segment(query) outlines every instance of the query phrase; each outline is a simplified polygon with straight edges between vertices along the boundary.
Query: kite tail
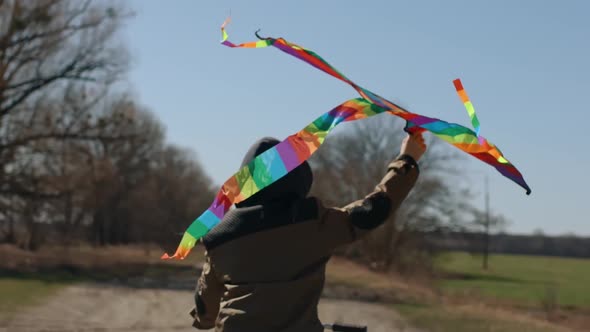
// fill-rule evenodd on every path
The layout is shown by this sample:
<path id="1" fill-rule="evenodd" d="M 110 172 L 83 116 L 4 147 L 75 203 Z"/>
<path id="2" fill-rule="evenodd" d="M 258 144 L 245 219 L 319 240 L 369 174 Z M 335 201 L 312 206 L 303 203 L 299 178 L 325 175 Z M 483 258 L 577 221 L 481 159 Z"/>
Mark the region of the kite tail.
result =
<path id="1" fill-rule="evenodd" d="M 480 134 L 480 123 L 474 108 L 465 90 L 464 89 L 460 79 L 458 78 L 453 81 L 456 91 L 462 102 L 463 102 L 469 116 L 479 142 L 483 144 L 484 140 Z"/>
<path id="2" fill-rule="evenodd" d="M 177 249 L 173 256 L 169 256 L 166 252 L 162 255 L 161 259 L 184 259 L 190 252 L 195 245 L 198 240 L 187 232 L 185 232 Z"/>
<path id="3" fill-rule="evenodd" d="M 411 113 L 390 101 L 354 83 L 316 53 L 301 46 L 289 42 L 282 38 L 258 37 L 263 39 L 257 42 L 245 43 L 233 47 L 257 48 L 261 47 L 272 46 L 315 67 L 324 72 L 350 85 L 366 100 L 388 110 L 391 114 L 402 118 L 407 121 L 405 130 L 409 133 L 428 131 L 459 149 L 481 160 L 495 168 L 503 175 L 524 188 L 528 195 L 531 190 L 519 171 L 500 152 L 496 147 L 479 134 L 480 124 L 474 109 L 459 81 L 455 80 L 455 86 L 464 104 L 471 119 L 472 125 L 475 131 L 455 123 L 450 123 L 439 119 L 427 117 L 419 114 Z M 227 45 L 227 34 L 224 23 L 222 27 L 223 43 Z M 265 43 L 260 47 L 258 43 Z"/>
<path id="4" fill-rule="evenodd" d="M 324 142 L 328 134 L 340 123 L 353 121 L 377 115 L 389 111 L 385 108 L 380 107 L 361 98 L 357 98 L 344 102 L 316 119 L 301 130 L 261 154 L 248 164 L 243 167 L 223 184 L 211 206 L 195 220 L 191 224 L 186 231 L 174 255 L 163 254 L 162 259 L 184 259 L 196 244 L 197 240 L 201 238 L 219 223 L 232 205 L 245 200 L 281 178 L 310 158 Z"/>
<path id="5" fill-rule="evenodd" d="M 479 135 L 480 125 L 474 109 L 459 80 L 454 81 L 458 93 L 466 108 L 475 131 L 460 125 L 410 112 L 380 96 L 355 84 L 314 52 L 280 38 L 263 38 L 258 35 L 259 41 L 239 44 L 235 44 L 229 41 L 225 27 L 229 19 L 222 24 L 222 44 L 229 47 L 258 48 L 272 46 L 309 64 L 334 77 L 347 83 L 359 93 L 362 98 L 352 99 L 324 114 L 297 133 L 292 135 L 277 145 L 267 150 L 237 172 L 224 183 L 211 206 L 188 227 L 174 255 L 163 254 L 162 259 L 184 259 L 199 240 L 220 222 L 231 205 L 245 200 L 284 176 L 306 160 L 317 150 L 331 130 L 340 123 L 362 119 L 386 112 L 406 120 L 405 131 L 412 134 L 428 131 L 459 149 L 487 163 L 495 168 L 503 175 L 526 189 L 528 195 L 531 191 L 518 169 L 506 159 L 497 147 Z"/>

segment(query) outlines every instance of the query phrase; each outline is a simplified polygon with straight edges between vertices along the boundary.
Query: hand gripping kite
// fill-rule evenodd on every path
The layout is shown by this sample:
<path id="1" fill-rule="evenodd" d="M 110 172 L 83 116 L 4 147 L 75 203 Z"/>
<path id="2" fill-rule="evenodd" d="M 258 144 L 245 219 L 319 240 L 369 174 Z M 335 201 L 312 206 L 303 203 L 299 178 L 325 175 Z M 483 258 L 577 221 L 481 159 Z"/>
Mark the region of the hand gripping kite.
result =
<path id="1" fill-rule="evenodd" d="M 225 27 L 230 19 L 222 24 L 222 44 L 234 48 L 260 48 L 273 46 L 352 86 L 362 98 L 351 99 L 319 117 L 300 131 L 288 137 L 283 141 L 260 155 L 247 165 L 243 167 L 223 184 L 211 206 L 188 227 L 175 254 L 171 256 L 164 254 L 163 259 L 182 259 L 186 257 L 199 239 L 217 225 L 232 205 L 243 201 L 276 181 L 305 161 L 315 152 L 324 141 L 329 132 L 340 123 L 362 119 L 382 113 L 386 113 L 400 117 L 407 122 L 405 129 L 408 133 L 430 132 L 446 142 L 494 167 L 503 175 L 524 188 L 529 196 L 531 190 L 516 167 L 507 160 L 496 146 L 480 135 L 480 124 L 474 109 L 459 79 L 453 82 L 459 96 L 466 108 L 476 132 L 461 125 L 409 112 L 401 107 L 354 83 L 314 52 L 280 38 L 262 38 L 257 35 L 260 40 L 237 45 L 229 41 Z"/>

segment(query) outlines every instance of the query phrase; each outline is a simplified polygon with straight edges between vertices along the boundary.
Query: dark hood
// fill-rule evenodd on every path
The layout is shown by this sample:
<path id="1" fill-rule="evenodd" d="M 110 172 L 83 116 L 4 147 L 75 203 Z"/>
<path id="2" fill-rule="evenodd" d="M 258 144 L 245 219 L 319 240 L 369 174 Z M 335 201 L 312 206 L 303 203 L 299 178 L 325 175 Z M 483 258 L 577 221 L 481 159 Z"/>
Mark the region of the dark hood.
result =
<path id="1" fill-rule="evenodd" d="M 286 175 L 274 183 L 260 191 L 243 202 L 236 204 L 238 208 L 259 205 L 267 205 L 273 203 L 288 203 L 305 198 L 308 194 L 313 181 L 313 177 L 311 169 L 307 161 L 303 163 Z M 262 153 L 267 150 L 280 143 L 280 141 L 271 137 L 265 137 L 253 144 L 244 157 L 242 163 L 241 167 L 245 166 Z"/>

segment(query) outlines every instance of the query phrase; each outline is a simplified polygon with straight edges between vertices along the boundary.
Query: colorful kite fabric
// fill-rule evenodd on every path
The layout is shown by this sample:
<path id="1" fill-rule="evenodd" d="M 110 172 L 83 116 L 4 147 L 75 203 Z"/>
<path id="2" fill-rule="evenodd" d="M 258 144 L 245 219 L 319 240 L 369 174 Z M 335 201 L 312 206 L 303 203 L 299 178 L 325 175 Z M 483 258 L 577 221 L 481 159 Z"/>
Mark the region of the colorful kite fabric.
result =
<path id="1" fill-rule="evenodd" d="M 276 181 L 307 160 L 319 147 L 324 141 L 329 132 L 340 123 L 362 119 L 388 111 L 362 98 L 347 101 L 319 117 L 296 134 L 290 136 L 280 143 L 261 154 L 248 164 L 242 168 L 223 184 L 212 205 L 192 223 L 184 234 L 176 253 L 171 257 L 164 253 L 163 258 L 182 258 L 186 257 L 198 239 L 202 237 L 218 224 L 225 214 L 233 204 L 240 203 Z"/>
<path id="2" fill-rule="evenodd" d="M 410 133 L 428 131 L 447 142 L 494 167 L 502 174 L 526 189 L 528 195 L 531 191 L 519 171 L 509 161 L 505 159 L 499 149 L 479 134 L 479 121 L 468 97 L 459 80 L 454 81 L 456 89 L 468 112 L 475 131 L 460 125 L 412 113 L 393 103 L 357 85 L 329 64 L 314 52 L 280 38 L 261 38 L 261 40 L 237 45 L 229 41 L 225 27 L 229 20 L 222 25 L 222 44 L 230 47 L 245 48 L 259 48 L 273 46 L 349 84 L 360 94 L 362 98 L 352 99 L 336 107 L 318 118 L 296 134 L 292 135 L 274 147 L 266 151 L 242 168 L 224 183 L 211 206 L 191 224 L 184 234 L 177 250 L 173 256 L 163 254 L 162 259 L 184 259 L 195 245 L 197 240 L 206 234 L 219 223 L 232 205 L 245 200 L 276 181 L 307 160 L 321 145 L 330 131 L 339 123 L 361 119 L 386 112 L 407 120 L 406 130 Z"/>
<path id="3" fill-rule="evenodd" d="M 480 123 L 473 106 L 468 96 L 461 83 L 460 79 L 455 79 L 453 82 L 457 92 L 467 111 L 470 118 L 479 142 L 483 144 L 480 134 Z"/>

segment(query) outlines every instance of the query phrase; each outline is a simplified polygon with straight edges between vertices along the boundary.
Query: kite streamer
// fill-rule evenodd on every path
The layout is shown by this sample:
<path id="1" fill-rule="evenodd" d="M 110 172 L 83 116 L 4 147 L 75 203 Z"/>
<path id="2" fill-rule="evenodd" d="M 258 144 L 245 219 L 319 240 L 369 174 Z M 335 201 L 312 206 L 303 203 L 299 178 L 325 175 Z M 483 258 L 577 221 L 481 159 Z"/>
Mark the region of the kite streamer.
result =
<path id="1" fill-rule="evenodd" d="M 276 181 L 307 160 L 319 147 L 324 141 L 329 132 L 340 123 L 362 119 L 388 111 L 387 110 L 364 99 L 359 98 L 347 101 L 319 117 L 300 131 L 290 136 L 275 146 L 262 153 L 247 165 L 243 167 L 223 184 L 212 205 L 192 223 L 184 234 L 176 253 L 171 257 L 165 254 L 161 258 L 178 258 L 182 259 L 187 256 L 198 240 L 217 225 L 232 205 L 243 201 Z"/>
<path id="2" fill-rule="evenodd" d="M 321 116 L 301 130 L 258 156 L 247 165 L 243 167 L 223 184 L 210 207 L 191 224 L 184 234 L 174 255 L 163 254 L 162 259 L 176 258 L 181 260 L 187 256 L 198 240 L 218 224 L 232 205 L 245 200 L 281 178 L 308 159 L 317 150 L 331 130 L 340 123 L 362 119 L 382 113 L 388 113 L 399 117 L 407 121 L 405 130 L 411 133 L 427 131 L 467 153 L 487 163 L 495 168 L 503 175 L 523 187 L 528 195 L 531 191 L 519 171 L 503 155 L 497 147 L 479 135 L 480 125 L 474 109 L 459 79 L 454 81 L 456 89 L 467 110 L 475 131 L 460 125 L 412 113 L 393 103 L 354 83 L 314 52 L 280 38 L 259 38 L 260 41 L 235 44 L 228 40 L 228 35 L 225 29 L 229 19 L 222 26 L 222 44 L 234 48 L 260 48 L 273 46 L 352 86 L 363 97 L 347 101 Z"/>
<path id="3" fill-rule="evenodd" d="M 457 92 L 467 111 L 470 118 L 476 134 L 478 137 L 480 144 L 484 144 L 480 138 L 480 123 L 473 106 L 466 92 L 463 87 L 460 79 L 455 79 L 453 82 Z"/>

